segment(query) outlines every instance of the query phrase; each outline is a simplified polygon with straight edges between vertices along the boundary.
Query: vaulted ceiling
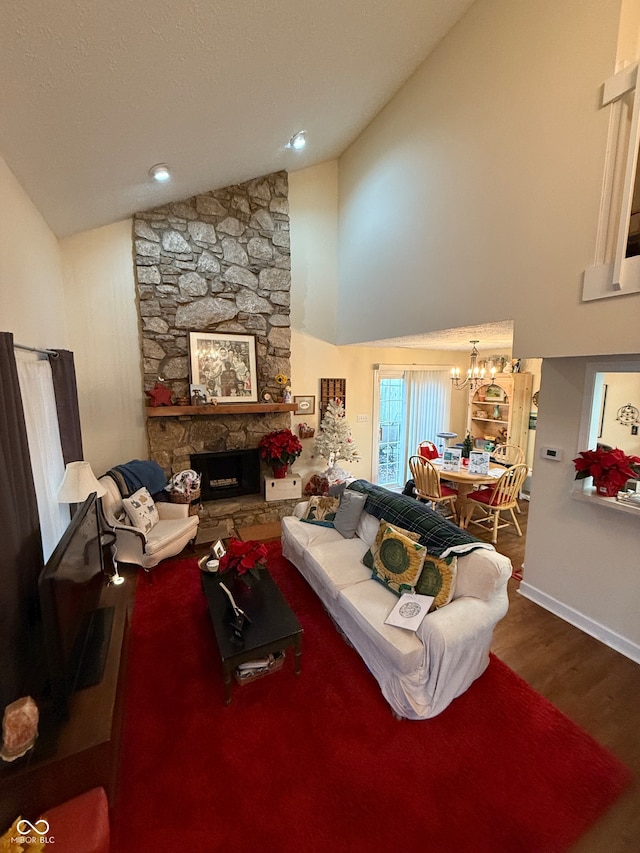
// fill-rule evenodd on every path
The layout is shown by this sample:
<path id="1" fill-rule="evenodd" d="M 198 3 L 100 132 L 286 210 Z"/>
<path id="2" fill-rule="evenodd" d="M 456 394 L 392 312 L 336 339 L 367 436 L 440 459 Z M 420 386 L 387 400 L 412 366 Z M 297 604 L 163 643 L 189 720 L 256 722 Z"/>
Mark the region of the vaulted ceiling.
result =
<path id="1" fill-rule="evenodd" d="M 314 4 L 298 0 L 108 0 L 60 0 L 44 3 L 8 0 L 0 5 L 0 146 L 1 155 L 54 232 L 61 237 L 122 219 L 135 212 L 282 169 L 292 171 L 337 157 L 346 149 L 471 5 L 472 0 L 325 0 Z M 148 169 L 159 161 L 170 164 L 172 181 L 162 186 L 150 181 Z M 309 143 L 304 153 L 285 148 L 292 133 L 306 129 Z"/>

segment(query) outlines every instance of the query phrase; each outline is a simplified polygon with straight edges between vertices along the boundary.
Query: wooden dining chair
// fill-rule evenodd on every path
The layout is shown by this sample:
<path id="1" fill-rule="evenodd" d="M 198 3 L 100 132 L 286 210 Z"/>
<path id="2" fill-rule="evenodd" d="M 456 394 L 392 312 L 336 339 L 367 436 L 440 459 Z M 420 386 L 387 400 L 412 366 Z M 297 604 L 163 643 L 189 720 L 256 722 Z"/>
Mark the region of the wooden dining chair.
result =
<path id="1" fill-rule="evenodd" d="M 450 507 L 451 515 L 446 517 L 451 517 L 458 524 L 458 516 L 456 506 L 458 495 L 457 490 L 441 483 L 438 471 L 430 461 L 422 456 L 417 455 L 410 457 L 409 465 L 414 483 L 414 493 L 419 500 L 428 501 L 435 507 L 441 505 Z"/>
<path id="2" fill-rule="evenodd" d="M 513 509 L 518 509 L 518 497 L 525 479 L 528 474 L 527 464 L 516 464 L 510 468 L 506 469 L 495 484 L 470 493 L 467 498 L 468 509 L 465 521 L 465 527 L 472 523 L 492 530 L 492 543 L 497 544 L 498 529 L 510 525 L 515 526 L 518 535 L 522 537 L 522 532 Z M 476 507 L 480 507 L 484 515 L 473 520 L 472 515 Z M 501 512 L 510 512 L 511 519 L 505 518 L 501 521 Z"/>
<path id="3" fill-rule="evenodd" d="M 511 444 L 498 444 L 495 448 L 492 454 L 496 462 L 500 464 L 513 465 L 520 464 L 525 462 L 525 453 L 519 446 Z"/>
<path id="4" fill-rule="evenodd" d="M 429 460 L 435 458 L 436 458 L 440 455 L 438 450 L 435 444 L 430 441 L 426 440 L 419 443 L 416 454 Z"/>

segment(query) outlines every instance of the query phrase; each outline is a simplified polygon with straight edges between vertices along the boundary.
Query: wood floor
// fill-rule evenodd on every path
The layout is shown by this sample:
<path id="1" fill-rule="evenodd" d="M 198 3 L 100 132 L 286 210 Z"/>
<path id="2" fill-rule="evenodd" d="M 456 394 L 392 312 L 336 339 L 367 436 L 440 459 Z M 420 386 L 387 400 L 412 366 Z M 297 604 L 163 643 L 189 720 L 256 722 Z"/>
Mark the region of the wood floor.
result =
<path id="1" fill-rule="evenodd" d="M 566 715 L 609 749 L 630 768 L 636 777 L 632 785 L 612 807 L 572 848 L 573 853 L 639 853 L 640 842 L 640 666 L 518 594 L 519 580 L 512 578 L 509 582 L 510 609 L 507 615 L 496 627 L 492 649 L 497 656 Z M 508 528 L 500 530 L 497 549 L 511 558 L 515 570 L 523 566 L 528 504 L 521 500 L 522 513 L 519 519 L 525 536 L 519 537 Z M 488 542 L 490 535 L 474 525 L 469 532 Z"/>

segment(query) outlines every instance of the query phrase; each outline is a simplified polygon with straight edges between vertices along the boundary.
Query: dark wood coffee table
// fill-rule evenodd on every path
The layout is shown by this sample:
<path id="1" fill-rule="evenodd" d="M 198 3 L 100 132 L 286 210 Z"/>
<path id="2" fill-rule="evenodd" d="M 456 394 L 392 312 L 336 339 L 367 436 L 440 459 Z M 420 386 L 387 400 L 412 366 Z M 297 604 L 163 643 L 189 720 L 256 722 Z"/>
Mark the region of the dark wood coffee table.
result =
<path id="1" fill-rule="evenodd" d="M 244 582 L 236 583 L 227 577 L 205 572 L 201 573 L 202 587 L 207 600 L 222 664 L 225 696 L 225 704 L 231 703 L 231 683 L 234 669 L 241 663 L 261 658 L 289 647 L 294 648 L 294 669 L 296 676 L 301 672 L 301 641 L 303 629 L 268 571 L 262 570 L 258 581 L 250 588 L 245 587 Z M 229 588 L 237 604 L 247 615 L 251 621 L 246 623 L 243 629 L 243 640 L 239 641 L 235 638 L 231 625 L 232 610 L 227 596 L 220 586 L 220 580 Z"/>

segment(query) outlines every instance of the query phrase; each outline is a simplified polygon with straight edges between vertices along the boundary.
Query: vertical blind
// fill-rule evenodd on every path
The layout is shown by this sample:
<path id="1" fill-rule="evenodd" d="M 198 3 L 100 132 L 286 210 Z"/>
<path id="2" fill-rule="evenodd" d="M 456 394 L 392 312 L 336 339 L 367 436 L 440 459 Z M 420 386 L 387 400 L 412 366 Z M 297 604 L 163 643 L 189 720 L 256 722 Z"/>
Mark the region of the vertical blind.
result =
<path id="1" fill-rule="evenodd" d="M 437 433 L 449 430 L 451 391 L 450 373 L 444 368 L 443 370 L 406 370 L 405 375 L 407 386 L 407 430 L 408 456 L 415 454 L 419 443 L 424 440 L 430 440 L 437 444 Z M 405 480 L 409 478 L 408 463 L 407 457 L 405 476 Z"/>

